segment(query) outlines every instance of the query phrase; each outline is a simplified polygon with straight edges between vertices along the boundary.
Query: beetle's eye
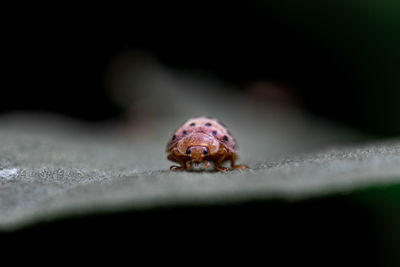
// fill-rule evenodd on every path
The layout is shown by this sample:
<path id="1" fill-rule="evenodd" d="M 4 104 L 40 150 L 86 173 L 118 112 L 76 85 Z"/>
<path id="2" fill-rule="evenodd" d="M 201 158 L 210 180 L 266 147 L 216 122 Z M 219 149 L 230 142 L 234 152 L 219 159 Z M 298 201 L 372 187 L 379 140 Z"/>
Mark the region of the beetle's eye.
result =
<path id="1" fill-rule="evenodd" d="M 206 147 L 203 151 L 204 155 L 208 155 L 208 149 Z"/>
<path id="2" fill-rule="evenodd" d="M 187 155 L 191 154 L 191 149 L 189 147 L 186 152 L 186 154 L 189 154 Z"/>

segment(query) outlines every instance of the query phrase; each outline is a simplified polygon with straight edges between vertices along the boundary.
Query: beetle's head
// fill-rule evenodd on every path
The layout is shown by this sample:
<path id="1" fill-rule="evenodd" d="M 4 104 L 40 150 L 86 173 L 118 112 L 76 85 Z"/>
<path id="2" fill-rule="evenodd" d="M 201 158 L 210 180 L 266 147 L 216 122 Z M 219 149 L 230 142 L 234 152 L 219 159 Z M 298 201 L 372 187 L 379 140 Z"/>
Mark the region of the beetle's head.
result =
<path id="1" fill-rule="evenodd" d="M 178 151 L 180 155 L 184 155 L 190 157 L 191 162 L 196 163 L 200 163 L 204 161 L 206 157 L 214 155 L 218 152 L 219 148 L 219 141 L 213 136 L 208 135 L 204 133 L 192 133 L 192 134 L 184 138 L 178 142 L 177 147 Z"/>
<path id="2" fill-rule="evenodd" d="M 193 163 L 199 163 L 204 161 L 205 155 L 206 157 L 209 153 L 209 149 L 205 146 L 192 146 L 188 148 L 187 149 L 186 154 L 191 157 L 191 159 Z"/>

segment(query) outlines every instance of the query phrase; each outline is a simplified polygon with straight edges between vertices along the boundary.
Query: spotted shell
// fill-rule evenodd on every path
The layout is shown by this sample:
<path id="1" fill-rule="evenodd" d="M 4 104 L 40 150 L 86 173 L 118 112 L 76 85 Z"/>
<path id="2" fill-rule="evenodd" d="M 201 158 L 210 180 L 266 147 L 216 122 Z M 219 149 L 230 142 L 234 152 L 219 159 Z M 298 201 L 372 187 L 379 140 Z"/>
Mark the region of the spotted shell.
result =
<path id="1" fill-rule="evenodd" d="M 169 140 L 167 147 L 167 152 L 178 144 L 183 139 L 190 136 L 193 133 L 203 133 L 209 136 L 211 141 L 217 141 L 225 146 L 229 150 L 233 153 L 237 153 L 237 148 L 235 140 L 231 134 L 221 122 L 216 119 L 205 117 L 199 117 L 190 119 L 183 123 L 174 133 Z"/>

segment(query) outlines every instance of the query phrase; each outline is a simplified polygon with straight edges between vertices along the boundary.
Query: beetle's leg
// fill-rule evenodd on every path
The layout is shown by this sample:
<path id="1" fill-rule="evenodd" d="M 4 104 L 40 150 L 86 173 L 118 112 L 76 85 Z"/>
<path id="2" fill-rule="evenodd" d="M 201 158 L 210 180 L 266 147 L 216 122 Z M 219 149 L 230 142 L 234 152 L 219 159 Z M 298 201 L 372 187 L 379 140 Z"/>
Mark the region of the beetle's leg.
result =
<path id="1" fill-rule="evenodd" d="M 187 169 L 190 169 L 191 167 L 191 160 L 187 160 L 185 164 Z"/>
<path id="2" fill-rule="evenodd" d="M 178 166 L 174 165 L 170 166 L 170 169 L 173 170 L 185 170 L 185 164 L 181 158 L 177 156 L 173 153 L 172 153 L 168 155 L 168 159 L 175 162 L 177 162 L 182 166 Z"/>
<path id="3" fill-rule="evenodd" d="M 247 165 L 243 164 L 239 165 L 235 165 L 235 162 L 237 158 L 237 154 L 233 154 L 230 159 L 231 163 L 231 168 L 236 169 L 241 169 L 250 168 Z"/>
<path id="4" fill-rule="evenodd" d="M 206 161 L 205 168 L 207 168 L 207 170 L 210 166 L 210 162 L 208 161 Z"/>
<path id="5" fill-rule="evenodd" d="M 226 159 L 226 155 L 224 153 L 215 163 L 215 168 L 220 171 L 222 172 L 226 172 L 228 169 L 228 168 L 220 166 L 221 163 Z"/>
<path id="6" fill-rule="evenodd" d="M 170 166 L 170 170 L 174 170 L 175 171 L 179 170 L 183 170 L 186 168 L 182 166 L 172 165 Z"/>

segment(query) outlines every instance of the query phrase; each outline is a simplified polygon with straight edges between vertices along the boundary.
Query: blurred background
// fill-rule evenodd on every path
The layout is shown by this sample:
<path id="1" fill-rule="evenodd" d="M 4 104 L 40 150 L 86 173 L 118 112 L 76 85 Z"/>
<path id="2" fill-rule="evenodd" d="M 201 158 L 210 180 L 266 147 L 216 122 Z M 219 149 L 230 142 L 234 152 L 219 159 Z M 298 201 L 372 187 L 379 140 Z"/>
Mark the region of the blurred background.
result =
<path id="1" fill-rule="evenodd" d="M 170 134 L 188 117 L 203 115 L 216 117 L 228 125 L 239 144 L 241 162 L 253 167 L 296 153 L 322 149 L 331 145 L 354 143 L 359 140 L 392 138 L 400 136 L 400 1 L 382 0 L 351 1 L 347 0 L 303 1 L 279 0 L 240 1 L 199 1 L 117 5 L 100 4 L 72 6 L 33 4 L 4 9 L 2 39 L 2 53 L 3 73 L 0 112 L 1 118 L 17 118 L 11 114 L 56 114 L 55 120 L 65 117 L 89 126 L 117 125 L 132 134 L 134 140 L 117 145 L 114 136 L 88 152 L 83 144 L 92 141 L 93 133 L 79 142 L 66 140 L 54 154 L 63 151 L 67 167 L 89 164 L 95 170 L 123 169 L 122 174 L 140 173 L 150 170 L 168 170 L 171 163 L 166 160 L 164 149 Z M 255 229 L 262 229 L 265 223 L 273 226 L 265 239 L 282 240 L 277 229 L 285 231 L 292 226 L 292 222 L 304 219 L 295 235 L 306 241 L 314 233 L 316 247 L 323 243 L 327 234 L 333 248 L 344 245 L 351 255 L 355 246 L 360 250 L 353 258 L 356 263 L 362 255 L 366 263 L 372 258 L 396 257 L 398 253 L 398 230 L 399 190 L 397 186 L 390 195 L 381 189 L 354 196 L 340 195 L 326 201 L 317 198 L 305 203 L 263 203 L 250 209 L 233 207 L 206 208 L 200 217 L 215 216 L 221 209 L 229 212 L 226 222 L 238 217 L 249 226 L 261 214 L 267 214 Z M 187 213 L 162 213 L 142 219 L 143 226 L 162 220 L 169 216 L 179 222 L 190 217 L 194 224 L 198 220 L 190 206 Z M 33 124 L 42 130 L 51 121 L 39 116 L 36 120 L 9 120 L 21 125 Z M 125 218 L 104 217 L 92 220 L 118 229 Z M 86 222 L 79 219 L 74 228 L 68 223 L 53 227 L 55 232 L 70 227 L 70 233 L 80 228 Z M 51 165 L 51 161 L 34 159 L 38 149 L 32 149 L 26 158 L 39 165 Z M 278 218 L 285 224 L 271 222 L 268 215 Z M 37 228 L 39 237 L 49 227 Z M 131 228 L 133 217 L 121 232 Z M 92 229 L 94 223 L 89 220 L 87 228 Z M 285 252 L 286 239 L 280 242 Z M 95 229 L 104 230 L 100 223 Z M 351 242 L 342 242 L 349 236 Z M 37 140 L 47 139 L 45 134 Z"/>
<path id="2" fill-rule="evenodd" d="M 326 1 L 254 0 L 239 3 L 206 1 L 186 3 L 173 3 L 120 6 L 97 5 L 76 7 L 58 6 L 44 8 L 36 5 L 14 10 L 4 19 L 3 48 L 5 76 L 3 80 L 1 114 L 13 111 L 49 111 L 90 122 L 97 122 L 113 119 L 151 118 L 155 116 L 185 112 L 200 101 L 195 101 L 200 97 L 214 107 L 220 102 L 225 103 L 231 94 L 247 101 L 257 100 L 260 106 L 277 107 L 282 110 L 299 110 L 375 137 L 399 136 L 400 62 L 400 2 L 390 0 L 346 1 Z M 202 82 L 207 91 L 185 85 L 177 86 L 170 80 L 171 73 L 180 73 L 180 81 L 192 76 L 191 84 Z M 194 113 L 209 108 L 200 104 Z M 224 86 L 207 86 L 215 81 Z"/>

